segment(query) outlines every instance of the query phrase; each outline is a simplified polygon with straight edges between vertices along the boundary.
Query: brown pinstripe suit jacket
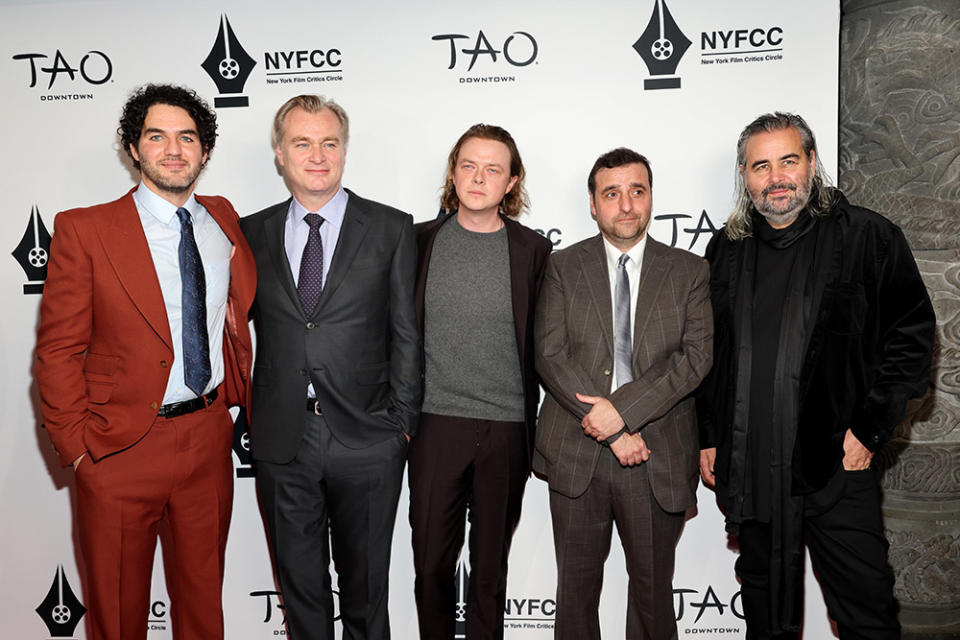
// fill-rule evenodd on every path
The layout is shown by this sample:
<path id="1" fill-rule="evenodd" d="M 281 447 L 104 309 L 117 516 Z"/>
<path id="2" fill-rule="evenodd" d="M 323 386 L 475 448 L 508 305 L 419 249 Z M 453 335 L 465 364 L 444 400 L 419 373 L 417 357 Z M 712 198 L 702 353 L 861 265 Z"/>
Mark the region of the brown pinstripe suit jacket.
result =
<path id="1" fill-rule="evenodd" d="M 640 432 L 652 453 L 646 464 L 654 497 L 664 510 L 677 513 L 695 505 L 699 450 L 694 401 L 691 395 L 711 367 L 713 322 L 709 296 L 708 263 L 693 254 L 648 239 L 643 258 L 635 319 L 633 354 L 634 381 L 610 393 L 613 364 L 613 316 L 608 269 L 600 234 L 550 255 L 541 289 L 535 321 L 536 368 L 548 393 L 540 411 L 533 464 L 535 471 L 546 477 L 552 490 L 573 498 L 586 492 L 600 455 L 614 455 L 605 446 L 585 435 L 580 423 L 591 406 L 578 402 L 575 392 L 607 397 L 623 418 L 630 433 Z"/>

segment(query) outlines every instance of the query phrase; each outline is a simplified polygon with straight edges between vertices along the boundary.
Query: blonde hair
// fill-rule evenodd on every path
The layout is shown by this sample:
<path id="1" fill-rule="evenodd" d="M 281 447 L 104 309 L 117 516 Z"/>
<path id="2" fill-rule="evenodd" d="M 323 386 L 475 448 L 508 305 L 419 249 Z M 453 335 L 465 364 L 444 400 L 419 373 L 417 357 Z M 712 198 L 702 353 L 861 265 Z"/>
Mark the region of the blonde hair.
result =
<path id="1" fill-rule="evenodd" d="M 291 98 L 278 109 L 274 119 L 271 139 L 271 143 L 274 148 L 279 146 L 283 136 L 283 129 L 285 118 L 294 108 L 300 108 L 308 113 L 315 114 L 327 109 L 334 113 L 340 122 L 343 146 L 347 146 L 349 135 L 349 121 L 345 110 L 337 103 L 320 95 L 310 94 L 303 94 Z"/>

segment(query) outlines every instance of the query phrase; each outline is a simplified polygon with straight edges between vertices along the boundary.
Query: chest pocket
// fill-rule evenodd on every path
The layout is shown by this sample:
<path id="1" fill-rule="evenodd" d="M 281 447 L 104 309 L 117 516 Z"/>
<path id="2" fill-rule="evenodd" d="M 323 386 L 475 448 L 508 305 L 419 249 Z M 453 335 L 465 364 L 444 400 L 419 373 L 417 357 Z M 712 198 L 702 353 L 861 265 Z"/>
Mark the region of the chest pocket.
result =
<path id="1" fill-rule="evenodd" d="M 846 335 L 858 335 L 863 332 L 868 307 L 863 286 L 859 284 L 842 282 L 828 286 L 824 291 L 821 305 L 824 327 L 829 331 L 835 334 Z"/>

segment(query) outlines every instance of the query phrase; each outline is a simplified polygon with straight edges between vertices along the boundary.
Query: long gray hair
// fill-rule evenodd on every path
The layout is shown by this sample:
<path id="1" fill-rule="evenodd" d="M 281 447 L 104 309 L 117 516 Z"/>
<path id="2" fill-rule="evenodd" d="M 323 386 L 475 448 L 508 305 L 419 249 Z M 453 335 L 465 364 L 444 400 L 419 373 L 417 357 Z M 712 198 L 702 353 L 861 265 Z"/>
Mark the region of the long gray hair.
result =
<path id="1" fill-rule="evenodd" d="M 828 215 L 834 200 L 833 189 L 820 160 L 813 132 L 801 116 L 783 112 L 762 114 L 742 130 L 737 143 L 737 160 L 735 190 L 736 201 L 734 208 L 725 225 L 725 233 L 730 240 L 741 240 L 752 235 L 752 224 L 751 213 L 755 208 L 743 178 L 743 170 L 746 161 L 745 150 L 748 139 L 752 136 L 760 133 L 778 131 L 792 127 L 800 133 L 802 148 L 808 159 L 811 152 L 815 152 L 815 165 L 811 188 L 810 198 L 804 210 L 813 216 L 823 216 Z"/>

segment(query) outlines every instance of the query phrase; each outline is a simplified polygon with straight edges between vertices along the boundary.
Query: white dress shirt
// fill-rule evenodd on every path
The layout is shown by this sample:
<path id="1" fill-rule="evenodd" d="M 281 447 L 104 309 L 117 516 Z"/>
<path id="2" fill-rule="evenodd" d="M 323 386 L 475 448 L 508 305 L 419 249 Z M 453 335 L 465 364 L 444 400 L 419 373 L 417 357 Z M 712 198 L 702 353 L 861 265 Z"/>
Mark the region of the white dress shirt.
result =
<path id="1" fill-rule="evenodd" d="M 624 267 L 627 273 L 630 290 L 630 334 L 633 343 L 636 339 L 635 332 L 636 309 L 638 297 L 639 284 L 647 236 L 645 233 L 643 238 L 626 253 L 630 258 Z M 608 269 L 612 313 L 615 313 L 616 301 L 616 282 L 619 268 L 618 264 L 621 256 L 624 252 L 614 246 L 604 237 L 603 241 Z M 611 393 L 617 388 L 616 376 L 611 376 Z"/>
<path id="2" fill-rule="evenodd" d="M 162 293 L 173 345 L 174 357 L 162 403 L 167 404 L 192 399 L 198 396 L 185 383 L 183 360 L 181 291 L 182 287 L 179 263 L 180 221 L 176 213 L 177 207 L 153 192 L 141 182 L 133 196 L 148 245 Z M 191 195 L 183 207 L 190 212 L 195 238 L 203 265 L 206 287 L 206 314 L 211 373 L 211 377 L 203 393 L 208 394 L 224 380 L 224 366 L 222 349 L 225 314 L 230 278 L 230 259 L 233 247 L 226 235 L 205 208 Z"/>

